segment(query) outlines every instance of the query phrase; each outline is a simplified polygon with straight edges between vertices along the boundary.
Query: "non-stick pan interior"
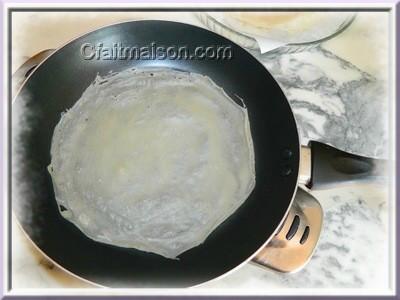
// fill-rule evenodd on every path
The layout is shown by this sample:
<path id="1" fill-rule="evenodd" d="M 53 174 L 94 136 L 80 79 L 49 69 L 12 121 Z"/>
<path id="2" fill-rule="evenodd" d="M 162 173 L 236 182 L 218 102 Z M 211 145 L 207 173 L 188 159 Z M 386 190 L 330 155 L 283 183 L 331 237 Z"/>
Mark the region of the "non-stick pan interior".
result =
<path id="1" fill-rule="evenodd" d="M 13 208 L 19 221 L 32 240 L 49 257 L 73 273 L 101 285 L 117 287 L 179 287 L 196 285 L 219 276 L 235 267 L 247 259 L 262 246 L 278 226 L 289 206 L 296 187 L 299 161 L 299 145 L 296 124 L 289 106 L 279 86 L 264 67 L 247 52 L 232 42 L 216 34 L 200 28 L 179 23 L 160 21 L 139 21 L 119 24 L 100 29 L 75 40 L 57 51 L 32 73 L 14 102 L 12 118 L 17 118 L 15 111 L 23 109 L 24 130 L 17 137 L 13 130 L 14 149 L 18 149 L 18 155 L 13 154 L 13 167 L 17 173 L 13 180 L 12 202 Z M 131 249 L 120 248 L 96 242 L 88 238 L 73 225 L 61 217 L 57 208 L 50 176 L 46 169 L 50 162 L 50 147 L 53 131 L 60 118 L 61 113 L 73 105 L 96 76 L 133 67 L 156 67 L 171 68 L 205 74 L 220 86 L 233 98 L 241 97 L 248 109 L 255 152 L 256 168 L 256 187 L 244 204 L 227 220 L 213 232 L 203 244 L 180 255 L 178 260 L 167 259 L 160 256 Z M 187 46 L 192 47 L 214 45 L 231 46 L 233 57 L 228 60 L 206 59 L 202 60 L 168 59 L 86 60 L 82 57 L 80 49 L 83 43 L 110 45 L 120 43 L 126 46 L 149 46 L 153 42 L 165 46 Z"/>

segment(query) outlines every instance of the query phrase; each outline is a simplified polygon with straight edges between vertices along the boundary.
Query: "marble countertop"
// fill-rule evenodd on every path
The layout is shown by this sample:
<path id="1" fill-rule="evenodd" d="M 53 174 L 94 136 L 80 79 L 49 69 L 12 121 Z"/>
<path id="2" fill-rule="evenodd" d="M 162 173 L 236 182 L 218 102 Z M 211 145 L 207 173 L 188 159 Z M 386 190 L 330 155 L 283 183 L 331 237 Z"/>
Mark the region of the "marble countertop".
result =
<path id="1" fill-rule="evenodd" d="M 360 13 L 349 29 L 321 46 L 304 52 L 274 56 L 252 52 L 254 56 L 262 62 L 280 84 L 290 102 L 297 120 L 302 143 L 306 144 L 310 140 L 322 141 L 344 150 L 363 155 L 385 158 L 389 156 L 389 118 L 390 104 L 388 96 L 388 14 L 383 13 Z M 301 289 L 313 288 L 314 293 L 323 293 L 328 289 L 342 294 L 350 290 L 362 293 L 370 291 L 388 291 L 391 280 L 389 275 L 390 267 L 389 246 L 390 220 L 390 190 L 388 184 L 380 182 L 375 184 L 350 186 L 321 191 L 312 191 L 313 195 L 319 200 L 324 211 L 324 222 L 320 241 L 312 259 L 305 268 L 295 274 L 281 274 L 249 263 L 220 279 L 204 284 L 196 289 L 210 289 L 214 292 L 223 291 L 227 293 L 272 294 L 278 291 L 295 294 Z M 103 25 L 125 20 L 149 18 L 177 20 L 201 26 L 191 13 L 87 13 L 83 19 L 81 13 L 13 13 L 13 52 L 12 67 L 14 71 L 28 57 L 44 49 L 55 48 L 77 35 Z M 13 288 L 93 287 L 47 262 L 25 238 L 18 227 L 13 222 L 13 237 L 12 276 Z M 368 56 L 362 53 L 368 46 Z"/>

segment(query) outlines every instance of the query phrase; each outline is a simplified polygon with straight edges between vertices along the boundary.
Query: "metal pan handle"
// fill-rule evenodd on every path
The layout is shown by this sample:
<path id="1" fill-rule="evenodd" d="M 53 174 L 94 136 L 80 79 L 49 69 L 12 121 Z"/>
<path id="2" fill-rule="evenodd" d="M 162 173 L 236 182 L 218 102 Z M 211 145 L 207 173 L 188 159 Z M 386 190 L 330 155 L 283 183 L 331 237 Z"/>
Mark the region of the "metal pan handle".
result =
<path id="1" fill-rule="evenodd" d="M 302 147 L 300 167 L 300 175 L 299 179 L 301 183 L 312 189 L 325 189 L 344 184 L 360 183 L 381 182 L 387 178 L 388 160 L 370 158 L 349 153 L 319 142 L 311 141 L 308 147 Z"/>
<path id="2" fill-rule="evenodd" d="M 20 66 L 12 76 L 12 97 L 14 98 L 17 92 L 20 88 L 24 82 L 33 70 L 43 61 L 51 54 L 56 50 L 52 49 L 48 49 L 38 53 L 27 60 L 24 64 Z"/>
<path id="3" fill-rule="evenodd" d="M 290 273 L 300 270 L 310 259 L 316 247 L 322 227 L 323 211 L 318 201 L 311 195 L 299 187 L 296 193 L 293 204 L 287 216 L 278 231 L 265 247 L 256 254 L 252 261 L 258 265 L 270 268 L 280 272 Z"/>

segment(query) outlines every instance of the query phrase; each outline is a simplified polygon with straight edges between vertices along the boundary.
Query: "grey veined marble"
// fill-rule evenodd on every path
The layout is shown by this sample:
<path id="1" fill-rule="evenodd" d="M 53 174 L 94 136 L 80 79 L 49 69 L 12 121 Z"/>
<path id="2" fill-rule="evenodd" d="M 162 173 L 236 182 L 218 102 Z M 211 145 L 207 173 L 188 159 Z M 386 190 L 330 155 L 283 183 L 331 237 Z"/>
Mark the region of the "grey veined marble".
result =
<path id="1" fill-rule="evenodd" d="M 202 286 L 209 288 L 228 288 L 243 289 L 253 294 L 268 294 L 283 288 L 327 288 L 344 289 L 340 292 L 346 294 L 346 289 L 385 289 L 389 287 L 389 250 L 388 207 L 390 207 L 387 183 L 383 182 L 374 184 L 351 186 L 311 192 L 320 202 L 324 212 L 324 221 L 320 239 L 312 259 L 302 270 L 293 274 L 282 274 L 251 264 L 247 264 L 222 278 Z M 388 156 L 388 97 L 386 91 L 387 84 L 358 69 L 350 63 L 321 48 L 317 48 L 310 51 L 272 57 L 253 53 L 266 67 L 278 82 L 286 95 L 294 112 L 298 125 L 302 143 L 307 144 L 308 140 L 317 140 L 347 151 L 363 155 L 384 158 Z"/>
<path id="2" fill-rule="evenodd" d="M 310 51 L 271 57 L 267 55 L 254 54 L 266 67 L 278 82 L 286 95 L 294 112 L 298 125 L 302 143 L 307 144 L 308 140 L 315 140 L 327 143 L 343 150 L 363 155 L 382 158 L 387 157 L 388 141 L 388 107 L 388 100 L 385 82 L 382 82 L 322 48 L 316 48 Z"/>
<path id="3" fill-rule="evenodd" d="M 388 269 L 388 263 L 387 202 L 385 193 L 380 187 L 376 186 L 372 188 L 362 189 L 346 188 L 314 192 L 314 196 L 320 201 L 324 211 L 324 223 L 317 249 L 309 263 L 299 272 L 291 274 L 283 274 L 251 264 L 247 264 L 221 279 L 204 285 L 203 287 L 212 288 L 229 288 L 244 289 L 252 293 L 268 294 L 273 293 L 276 288 L 313 288 L 324 289 L 328 288 L 343 289 L 342 294 L 349 288 L 358 289 L 380 289 L 387 288 L 389 284 Z"/>

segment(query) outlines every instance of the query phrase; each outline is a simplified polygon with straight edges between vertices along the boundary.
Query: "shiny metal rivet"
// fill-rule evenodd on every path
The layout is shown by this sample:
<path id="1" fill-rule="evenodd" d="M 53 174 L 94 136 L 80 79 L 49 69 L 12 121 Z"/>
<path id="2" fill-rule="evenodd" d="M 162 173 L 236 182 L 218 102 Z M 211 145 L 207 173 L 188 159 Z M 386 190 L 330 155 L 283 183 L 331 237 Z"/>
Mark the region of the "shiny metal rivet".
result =
<path id="1" fill-rule="evenodd" d="M 285 159 L 289 159 L 293 156 L 293 152 L 289 149 L 285 149 L 282 154 L 282 157 Z"/>
<path id="2" fill-rule="evenodd" d="M 291 174 L 292 172 L 292 168 L 289 166 L 283 166 L 282 170 L 281 171 L 281 175 L 283 176 L 287 176 Z"/>

